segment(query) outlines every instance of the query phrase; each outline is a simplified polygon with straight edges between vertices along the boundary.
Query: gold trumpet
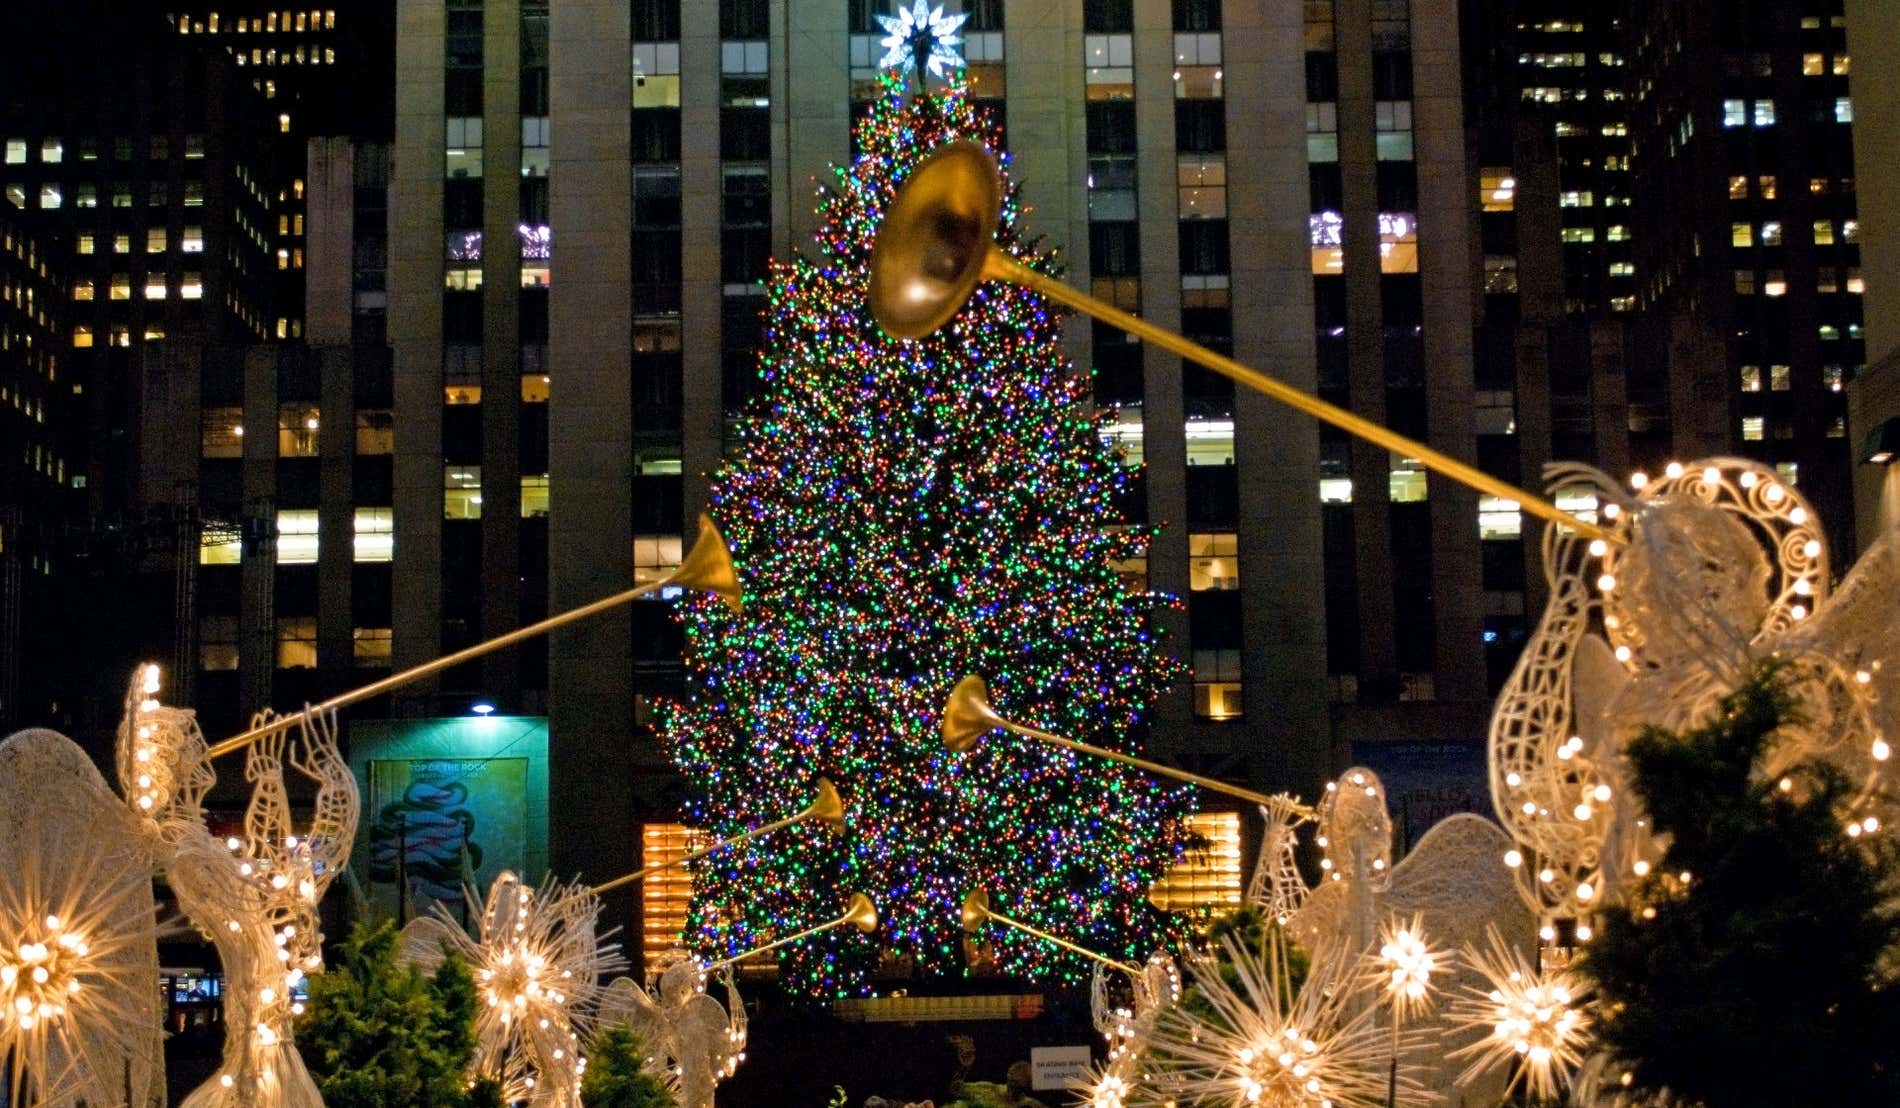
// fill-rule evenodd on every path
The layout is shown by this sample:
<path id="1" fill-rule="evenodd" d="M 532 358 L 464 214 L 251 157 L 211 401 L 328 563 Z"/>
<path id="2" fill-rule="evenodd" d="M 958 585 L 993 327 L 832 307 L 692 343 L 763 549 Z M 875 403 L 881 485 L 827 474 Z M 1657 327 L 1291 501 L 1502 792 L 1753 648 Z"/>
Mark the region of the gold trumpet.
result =
<path id="1" fill-rule="evenodd" d="M 1222 781 L 1101 747 L 1086 744 L 1008 720 L 995 711 L 990 701 L 986 682 L 978 675 L 969 675 L 958 681 L 946 703 L 940 729 L 944 744 L 953 751 L 966 752 L 974 748 L 984 735 L 998 728 L 1032 739 L 1119 762 L 1150 773 L 1190 783 L 1261 805 L 1272 804 L 1276 797 L 1230 784 Z M 1301 804 L 1297 810 L 1309 815 L 1312 811 Z"/>
<path id="2" fill-rule="evenodd" d="M 985 922 L 995 921 L 1136 977 L 1141 973 L 1139 968 L 1103 955 L 1018 921 L 991 908 L 989 895 L 986 889 L 978 888 L 967 894 L 960 907 L 960 925 L 965 932 L 973 935 L 978 934 Z"/>
<path id="3" fill-rule="evenodd" d="M 329 712 L 404 686 L 441 671 L 674 586 L 697 590 L 719 596 L 735 614 L 741 612 L 741 588 L 728 546 L 709 516 L 703 512 L 699 517 L 699 537 L 680 566 L 661 580 L 592 602 L 337 695 L 297 713 L 273 719 L 209 747 L 206 756 L 214 758 L 240 750 L 259 739 L 294 726 L 301 717 Z"/>
<path id="4" fill-rule="evenodd" d="M 795 815 L 760 826 L 668 861 L 655 864 L 596 885 L 592 888 L 596 895 L 629 884 L 655 872 L 688 864 L 730 846 L 765 836 L 778 830 L 809 820 L 817 820 L 835 830 L 842 829 L 845 821 L 842 802 L 835 788 L 827 778 L 819 777 L 816 795 L 808 806 Z"/>
<path id="5" fill-rule="evenodd" d="M 994 244 L 994 235 L 1004 194 L 1000 174 L 988 151 L 972 141 L 957 141 L 938 148 L 917 167 L 887 210 L 873 246 L 868 298 L 872 313 L 884 331 L 900 339 L 918 339 L 939 330 L 959 311 L 982 280 L 1000 280 L 1019 285 L 1160 346 L 1309 415 L 1401 455 L 1474 489 L 1521 505 L 1524 510 L 1590 538 L 1619 543 L 1617 536 L 1472 466 L 1105 303 L 1021 264 Z"/>
<path id="6" fill-rule="evenodd" d="M 852 894 L 842 914 L 834 919 L 730 957 L 707 964 L 705 968 L 710 970 L 733 964 L 746 958 L 772 950 L 818 933 L 848 924 L 865 934 L 874 933 L 880 920 L 874 902 L 862 892 Z"/>

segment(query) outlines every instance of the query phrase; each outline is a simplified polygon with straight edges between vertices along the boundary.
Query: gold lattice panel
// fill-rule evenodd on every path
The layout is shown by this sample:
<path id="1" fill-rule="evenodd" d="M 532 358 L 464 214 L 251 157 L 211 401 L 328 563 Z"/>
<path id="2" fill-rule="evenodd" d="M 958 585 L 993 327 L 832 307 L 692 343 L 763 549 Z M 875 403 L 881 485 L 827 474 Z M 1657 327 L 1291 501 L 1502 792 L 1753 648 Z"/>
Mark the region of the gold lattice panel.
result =
<path id="1" fill-rule="evenodd" d="M 1150 888 L 1149 901 L 1164 911 L 1201 914 L 1224 913 L 1238 907 L 1242 899 L 1240 815 L 1233 812 L 1200 812 L 1187 817 L 1191 840 L 1202 840 L 1190 846 L 1179 863 L 1170 869 Z"/>

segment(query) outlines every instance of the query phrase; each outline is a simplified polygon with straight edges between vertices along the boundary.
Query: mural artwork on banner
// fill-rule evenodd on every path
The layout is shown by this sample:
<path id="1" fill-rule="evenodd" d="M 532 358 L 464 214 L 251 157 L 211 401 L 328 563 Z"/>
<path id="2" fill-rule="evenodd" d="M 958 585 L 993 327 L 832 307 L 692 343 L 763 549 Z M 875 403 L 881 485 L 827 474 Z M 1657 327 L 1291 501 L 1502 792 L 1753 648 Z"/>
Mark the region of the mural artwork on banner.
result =
<path id="1" fill-rule="evenodd" d="M 1356 740 L 1351 743 L 1352 764 L 1373 770 L 1384 784 L 1394 832 L 1395 847 L 1402 853 L 1435 824 L 1456 812 L 1471 812 L 1493 819 L 1488 789 L 1485 741 L 1481 739 L 1437 739 L 1429 740 Z"/>
<path id="2" fill-rule="evenodd" d="M 412 918 L 437 901 L 458 916 L 474 908 L 465 903 L 464 886 L 486 889 L 503 870 L 521 872 L 527 868 L 528 758 L 455 759 L 451 758 L 371 760 L 367 810 L 372 818 L 368 858 L 369 896 L 378 911 Z M 411 903 L 405 908 L 399 903 L 400 889 L 406 879 Z"/>

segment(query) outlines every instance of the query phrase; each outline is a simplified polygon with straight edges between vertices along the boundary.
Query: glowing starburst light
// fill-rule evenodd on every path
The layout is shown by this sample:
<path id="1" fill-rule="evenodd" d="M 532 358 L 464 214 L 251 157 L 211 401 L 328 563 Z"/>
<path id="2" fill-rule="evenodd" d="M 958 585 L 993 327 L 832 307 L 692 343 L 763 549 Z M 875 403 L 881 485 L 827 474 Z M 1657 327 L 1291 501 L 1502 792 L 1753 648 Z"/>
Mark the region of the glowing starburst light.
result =
<path id="1" fill-rule="evenodd" d="M 1222 966 L 1210 960 L 1193 966 L 1194 981 L 1212 1014 L 1193 1005 L 1173 1009 L 1159 1020 L 1150 1056 L 1177 1083 L 1171 1090 L 1179 1103 L 1275 1108 L 1373 1108 L 1386 1102 L 1392 1037 L 1373 1022 L 1377 1007 L 1367 1002 L 1365 968 L 1358 959 L 1329 958 L 1316 961 L 1296 995 L 1292 995 L 1278 953 L 1252 950 L 1229 939 L 1223 941 L 1234 979 L 1223 977 Z M 1423 1093 L 1415 1079 L 1402 1064 L 1396 1074 L 1397 1091 L 1406 1099 Z M 1401 1051 L 1416 1044 L 1408 1038 L 1400 1040 Z"/>
<path id="2" fill-rule="evenodd" d="M 1389 920 L 1382 931 L 1377 963 L 1387 1002 L 1399 1017 L 1408 1017 L 1430 1006 L 1432 1002 L 1431 978 L 1440 968 L 1442 952 L 1429 948 L 1424 936 L 1421 917 L 1415 915 L 1409 924 L 1401 926 L 1397 920 Z"/>
<path id="3" fill-rule="evenodd" d="M 1451 1007 L 1450 1015 L 1461 1028 L 1491 1031 L 1489 1035 L 1452 1054 L 1473 1058 L 1459 1080 L 1467 1082 L 1499 1064 L 1523 1063 L 1511 1086 L 1523 1081 L 1538 1098 L 1555 1098 L 1560 1087 L 1568 1084 L 1583 1060 L 1583 1050 L 1591 1039 L 1590 1020 L 1577 999 L 1583 990 L 1576 976 L 1564 970 L 1540 971 L 1494 929 L 1487 929 L 1485 949 L 1465 948 L 1461 957 L 1492 986 L 1486 991 L 1467 986 Z"/>
<path id="4" fill-rule="evenodd" d="M 905 74 L 921 63 L 933 77 L 944 78 L 946 69 L 957 69 L 963 65 L 963 59 L 957 48 L 964 42 L 958 31 L 968 17 L 963 14 L 946 14 L 941 6 L 932 8 L 926 0 L 916 0 L 910 9 L 900 8 L 895 16 L 876 16 L 887 35 L 879 41 L 886 51 L 879 63 L 880 68 L 893 69 Z"/>

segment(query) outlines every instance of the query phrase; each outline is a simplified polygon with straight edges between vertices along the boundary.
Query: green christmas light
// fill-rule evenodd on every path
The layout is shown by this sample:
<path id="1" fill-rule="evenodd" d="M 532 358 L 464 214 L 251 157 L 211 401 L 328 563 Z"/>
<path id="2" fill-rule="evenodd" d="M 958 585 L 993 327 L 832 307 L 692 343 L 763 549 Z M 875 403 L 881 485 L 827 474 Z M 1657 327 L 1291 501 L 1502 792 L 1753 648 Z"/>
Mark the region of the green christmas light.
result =
<path id="1" fill-rule="evenodd" d="M 1013 286 L 985 285 L 942 333 L 913 343 L 884 336 L 865 309 L 869 253 L 879 215 L 922 154 L 956 137 L 996 144 L 996 132 L 968 101 L 962 81 L 919 101 L 886 76 L 884 97 L 858 127 L 860 155 L 821 191 L 818 255 L 773 265 L 760 392 L 712 489 L 713 514 L 735 551 L 747 591 L 744 615 L 696 599 L 684 603 L 688 696 L 664 710 L 664 731 L 691 789 L 688 820 L 720 838 L 798 809 L 823 774 L 844 791 L 849 827 L 836 836 L 801 826 L 696 869 L 688 942 L 732 954 L 830 915 L 851 891 L 872 894 L 886 921 L 876 936 L 827 931 L 782 953 L 788 986 L 821 997 L 866 994 L 882 947 L 912 956 L 927 974 L 960 971 L 957 905 L 971 887 L 991 888 L 1000 911 L 1099 952 L 1138 962 L 1171 936 L 1169 918 L 1145 903 L 1149 885 L 1180 855 L 1190 794 L 1114 765 L 999 734 L 968 755 L 943 749 L 936 719 L 949 690 L 964 673 L 982 673 L 1009 717 L 1134 753 L 1145 712 L 1183 673 L 1147 616 L 1159 598 L 1131 592 L 1112 566 L 1145 550 L 1147 535 L 1120 526 L 1114 503 L 1129 478 L 1101 434 L 1086 382 L 1060 354 L 1060 318 L 1044 299 Z M 990 936 L 1004 973 L 1081 980 L 1088 967 L 1077 957 L 1014 931 Z M 997 242 L 1028 266 L 1049 269 L 1054 257 L 1018 237 L 1021 204 L 1009 191 Z"/>

